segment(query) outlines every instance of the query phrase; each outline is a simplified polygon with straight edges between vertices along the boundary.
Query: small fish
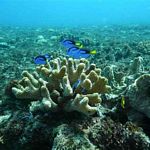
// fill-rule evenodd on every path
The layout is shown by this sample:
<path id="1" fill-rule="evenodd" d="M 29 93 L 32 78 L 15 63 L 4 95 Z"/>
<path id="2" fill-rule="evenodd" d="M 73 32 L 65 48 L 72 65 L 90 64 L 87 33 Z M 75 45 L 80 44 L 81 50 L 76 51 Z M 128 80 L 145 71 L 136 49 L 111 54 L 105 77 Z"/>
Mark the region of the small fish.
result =
<path id="1" fill-rule="evenodd" d="M 75 90 L 80 83 L 81 81 L 79 78 L 72 86 L 73 92 Z"/>
<path id="2" fill-rule="evenodd" d="M 79 49 L 76 47 L 72 47 L 68 49 L 66 53 L 67 55 L 73 57 L 74 59 L 77 55 L 78 57 Z"/>
<path id="3" fill-rule="evenodd" d="M 61 42 L 63 43 L 62 44 L 67 48 L 75 47 L 82 48 L 83 48 L 83 46 L 81 42 L 77 42 L 70 40 L 65 40 Z"/>
<path id="4" fill-rule="evenodd" d="M 33 59 L 34 63 L 36 64 L 43 65 L 41 64 L 46 64 L 47 61 L 50 61 L 51 57 L 49 54 L 44 54 L 46 55 L 40 55 L 34 58 Z"/>
<path id="5" fill-rule="evenodd" d="M 76 87 L 77 88 L 81 81 L 79 78 L 72 86 L 73 91 L 75 91 Z M 81 94 L 86 94 L 87 90 L 86 92 L 86 89 L 83 88 L 81 92 L 83 93 Z"/>
<path id="6" fill-rule="evenodd" d="M 92 55 L 96 54 L 96 50 L 92 50 L 84 49 L 81 48 L 81 49 L 77 47 L 72 47 L 67 50 L 67 55 L 72 57 L 76 59 L 84 58 L 88 58 L 91 54 Z"/>
<path id="7" fill-rule="evenodd" d="M 121 106 L 124 110 L 125 106 L 125 97 L 123 95 L 121 98 Z"/>

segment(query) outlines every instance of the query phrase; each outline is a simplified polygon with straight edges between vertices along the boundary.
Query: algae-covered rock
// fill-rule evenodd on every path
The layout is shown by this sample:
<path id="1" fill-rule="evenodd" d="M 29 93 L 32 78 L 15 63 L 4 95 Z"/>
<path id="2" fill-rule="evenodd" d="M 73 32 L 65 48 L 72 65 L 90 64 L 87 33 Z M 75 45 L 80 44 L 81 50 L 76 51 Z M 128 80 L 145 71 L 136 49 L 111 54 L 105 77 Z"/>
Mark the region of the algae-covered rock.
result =
<path id="1" fill-rule="evenodd" d="M 137 150 L 149 150 L 150 148 L 150 139 L 143 133 L 142 129 L 129 122 L 124 125 L 123 125 L 120 123 L 115 122 L 109 118 L 107 118 L 100 121 L 100 120 L 91 127 L 89 133 L 89 138 L 92 143 L 99 149 L 106 150 L 110 149 L 110 150 L 114 149 L 121 150 L 128 149 L 128 150 L 132 149 Z"/>
<path id="2" fill-rule="evenodd" d="M 87 137 L 86 138 L 83 134 L 75 132 L 73 129 L 74 128 L 69 127 L 69 125 L 64 125 L 66 124 L 62 125 L 58 127 L 56 128 L 58 129 L 54 129 L 58 131 L 57 132 L 55 131 L 56 137 L 55 136 L 53 145 L 52 150 L 74 150 L 78 149 L 85 150 L 95 150 L 95 146 L 91 143 L 90 142 Z"/>
<path id="3" fill-rule="evenodd" d="M 149 119 L 150 117 L 150 74 L 145 74 L 141 76 L 137 79 L 136 79 L 134 83 L 130 85 L 127 91 L 127 94 L 126 94 L 129 98 L 130 105 L 134 111 L 137 111 L 137 113 L 141 113 L 141 115 L 146 115 Z"/>

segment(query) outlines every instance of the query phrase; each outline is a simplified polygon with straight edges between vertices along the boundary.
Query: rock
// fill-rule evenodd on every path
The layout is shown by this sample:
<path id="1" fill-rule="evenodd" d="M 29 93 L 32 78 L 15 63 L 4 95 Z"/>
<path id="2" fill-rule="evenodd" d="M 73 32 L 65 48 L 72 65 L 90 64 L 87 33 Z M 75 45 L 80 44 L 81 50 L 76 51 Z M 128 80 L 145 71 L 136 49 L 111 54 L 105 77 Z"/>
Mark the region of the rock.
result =
<path id="1" fill-rule="evenodd" d="M 51 35 L 50 40 L 54 40 L 54 41 L 58 39 L 58 36 L 52 36 Z"/>
<path id="2" fill-rule="evenodd" d="M 9 43 L 4 42 L 0 42 L 0 48 L 8 48 L 11 47 L 7 44 Z"/>
<path id="3" fill-rule="evenodd" d="M 138 111 L 136 112 L 139 113 L 143 115 L 143 114 L 147 116 L 149 119 L 150 117 L 150 74 L 145 74 L 141 76 L 137 79 L 136 79 L 134 83 L 129 86 L 126 96 L 130 97 L 129 98 L 129 102 L 131 106 L 134 111 Z M 136 118 L 138 118 L 137 116 Z"/>
<path id="4" fill-rule="evenodd" d="M 37 44 L 42 45 L 48 42 L 47 41 L 43 36 L 44 35 L 39 35 L 37 38 Z"/>

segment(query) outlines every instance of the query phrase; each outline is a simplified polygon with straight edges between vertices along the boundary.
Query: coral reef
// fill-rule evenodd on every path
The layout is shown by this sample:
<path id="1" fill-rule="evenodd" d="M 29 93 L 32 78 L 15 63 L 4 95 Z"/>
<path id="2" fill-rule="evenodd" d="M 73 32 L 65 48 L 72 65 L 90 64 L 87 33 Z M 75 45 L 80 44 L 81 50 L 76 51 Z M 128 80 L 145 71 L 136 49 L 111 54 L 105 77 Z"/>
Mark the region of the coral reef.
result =
<path id="1" fill-rule="evenodd" d="M 131 75 L 139 73 L 143 71 L 144 70 L 143 63 L 143 58 L 141 57 L 136 57 L 131 64 L 130 69 L 130 70 L 129 74 Z"/>
<path id="2" fill-rule="evenodd" d="M 55 133 L 56 135 L 54 139 L 52 150 L 60 149 L 69 150 L 74 149 L 91 150 L 95 150 L 96 147 L 91 143 L 85 135 L 80 133 L 79 131 L 79 133 L 75 131 L 75 129 L 70 127 L 69 125 L 65 124 L 60 126 L 59 126 L 54 130 L 56 130 Z"/>
<path id="3" fill-rule="evenodd" d="M 113 91 L 113 93 L 117 94 L 122 92 L 127 86 L 127 84 L 125 82 L 126 76 L 125 76 L 126 74 L 124 72 L 120 71 L 117 70 L 117 66 L 116 66 L 110 65 L 112 66 L 106 66 L 103 70 L 103 74 L 108 80 L 109 85 L 112 87 Z"/>
<path id="4" fill-rule="evenodd" d="M 57 58 L 48 62 L 44 67 L 43 65 L 36 68 L 36 72 L 33 73 L 33 75 L 26 71 L 22 72 L 23 78 L 15 84 L 12 88 L 12 92 L 16 98 L 21 99 L 29 99 L 33 101 L 31 107 L 30 105 L 30 110 L 33 111 L 40 109 L 41 110 L 47 110 L 56 111 L 60 109 L 67 111 L 77 111 L 89 115 L 94 114 L 97 110 L 96 104 L 98 104 L 102 101 L 99 94 L 107 93 L 111 91 L 111 87 L 107 85 L 107 79 L 100 75 L 100 69 L 96 68 L 95 64 L 89 65 L 88 61 L 84 59 L 78 60 L 74 60 L 70 58 L 68 60 L 64 58 L 62 59 Z"/>
<path id="5" fill-rule="evenodd" d="M 106 150 L 110 150 L 115 149 L 120 150 L 129 149 L 127 150 L 133 149 L 135 149 L 140 150 L 138 149 L 144 150 L 148 150 L 150 147 L 150 141 L 148 137 L 144 134 L 142 133 L 142 129 L 137 127 L 133 124 L 129 122 L 124 125 L 120 124 L 121 123 L 116 123 L 112 120 L 108 118 L 103 120 L 99 121 L 93 125 L 94 126 L 90 128 L 89 134 L 89 138 L 92 143 L 97 146 L 98 149 Z"/>
<path id="6" fill-rule="evenodd" d="M 78 116 L 73 118 L 72 115 L 68 118 L 64 118 L 64 116 L 60 114 L 51 116 L 47 114 L 32 116 L 27 112 L 22 113 L 22 111 L 16 112 L 10 117 L 5 120 L 8 120 L 2 123 L 0 127 L 0 135 L 5 135 L 2 136 L 3 144 L 0 144 L 0 149 L 22 149 L 26 150 L 39 149 L 41 148 L 45 150 L 51 149 L 55 150 L 56 149 L 63 149 L 68 150 L 73 149 L 94 150 L 101 149 L 105 150 L 110 149 L 122 149 L 149 150 L 150 146 L 150 141 L 148 137 L 143 133 L 142 129 L 130 122 L 128 122 L 124 125 L 118 122 L 116 122 L 109 118 L 109 117 L 101 119 L 100 117 L 94 117 L 86 119 L 82 119 Z"/>
<path id="7" fill-rule="evenodd" d="M 24 149 L 24 150 L 31 149 L 38 149 L 41 147 L 46 150 L 52 147 L 53 138 L 52 137 L 52 132 L 53 130 L 47 125 L 41 121 L 39 121 L 35 118 L 28 112 L 19 111 L 15 111 L 11 116 L 10 115 L 8 120 L 0 124 L 0 134 L 2 138 L 3 142 L 4 143 L 0 143 L 0 149 L 2 150 L 6 150 L 17 149 L 15 150 Z"/>
<path id="8" fill-rule="evenodd" d="M 145 150 L 150 150 L 150 131 L 149 126 L 150 122 L 149 111 L 149 87 L 150 61 L 149 57 L 150 53 L 150 26 L 139 25 L 131 26 L 110 26 L 100 26 L 73 28 L 56 27 L 52 28 L 46 27 L 42 28 L 28 27 L 0 27 L 0 97 L 0 150 L 21 150 L 36 150 L 41 149 L 45 150 L 54 149 L 91 149 L 95 150 L 100 149 L 108 150 L 111 149 L 122 150 L 126 149 Z M 88 60 L 82 60 L 64 59 L 66 56 L 66 49 L 60 44 L 63 39 L 68 39 L 81 42 L 88 49 L 97 49 L 97 54 L 89 57 Z M 50 54 L 52 59 L 46 66 L 38 66 L 35 70 L 35 65 L 32 58 L 39 55 Z M 106 94 L 109 89 L 109 84 L 112 88 L 111 93 Z M 4 94 L 4 87 L 8 85 L 5 92 L 9 97 Z M 106 79 L 108 79 L 108 86 Z"/>
<path id="9" fill-rule="evenodd" d="M 104 68 L 102 72 L 102 76 L 103 74 L 108 80 L 109 85 L 112 87 L 112 90 L 114 94 L 119 94 L 126 90 L 125 89 L 139 77 L 143 74 L 147 73 L 149 72 L 144 70 L 143 61 L 143 59 L 140 55 L 139 57 L 135 57 L 133 61 L 130 61 L 129 67 L 126 69 L 122 68 L 123 69 L 120 69 L 122 66 L 120 66 L 120 67 L 116 65 L 108 65 L 105 67 Z"/>

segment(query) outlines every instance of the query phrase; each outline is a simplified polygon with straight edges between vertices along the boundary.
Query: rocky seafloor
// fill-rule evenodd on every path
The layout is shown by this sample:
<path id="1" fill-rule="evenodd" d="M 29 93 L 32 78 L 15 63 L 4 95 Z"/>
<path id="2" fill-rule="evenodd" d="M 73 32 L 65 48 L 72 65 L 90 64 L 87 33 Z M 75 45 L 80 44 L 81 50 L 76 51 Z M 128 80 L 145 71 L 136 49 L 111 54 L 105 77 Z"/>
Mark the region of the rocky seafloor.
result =
<path id="1" fill-rule="evenodd" d="M 150 150 L 150 64 L 150 26 L 143 26 L 135 25 L 133 26 L 100 26 L 73 28 L 55 28 L 46 27 L 42 28 L 22 27 L 0 27 L 0 150 L 51 150 L 57 150 Z M 86 48 L 97 50 L 97 54 L 92 56 L 88 59 L 91 63 L 95 63 L 102 71 L 102 75 L 108 79 L 108 83 L 112 88 L 111 93 L 101 95 L 103 108 L 99 108 L 100 113 L 92 116 L 86 116 L 76 112 L 66 113 L 68 112 L 55 113 L 45 112 L 31 113 L 28 108 L 28 104 L 26 101 L 18 100 L 13 97 L 9 97 L 5 91 L 6 87 L 11 80 L 20 79 L 23 70 L 33 71 L 36 65 L 33 62 L 33 57 L 38 56 L 36 55 L 49 53 L 54 58 L 66 56 L 66 49 L 59 43 L 64 39 L 69 39 L 82 42 Z M 121 105 L 122 96 L 124 98 L 125 102 L 124 106 Z"/>

